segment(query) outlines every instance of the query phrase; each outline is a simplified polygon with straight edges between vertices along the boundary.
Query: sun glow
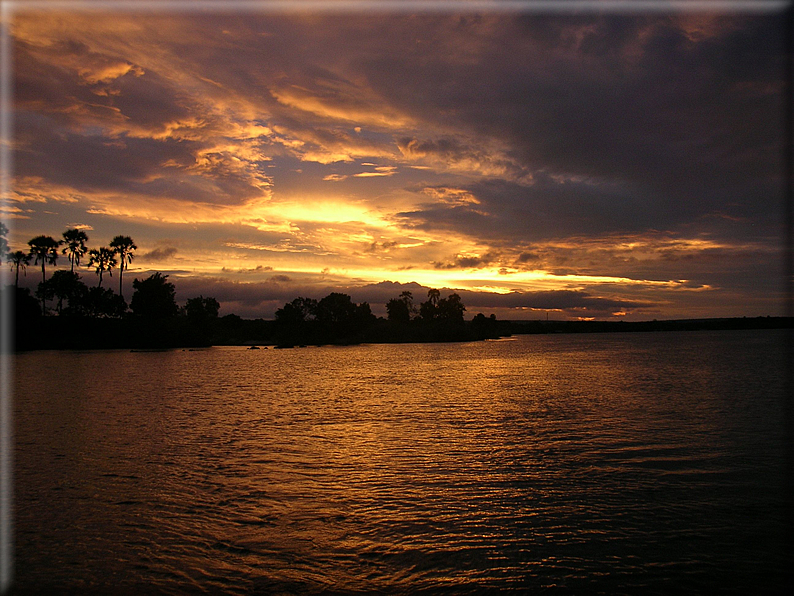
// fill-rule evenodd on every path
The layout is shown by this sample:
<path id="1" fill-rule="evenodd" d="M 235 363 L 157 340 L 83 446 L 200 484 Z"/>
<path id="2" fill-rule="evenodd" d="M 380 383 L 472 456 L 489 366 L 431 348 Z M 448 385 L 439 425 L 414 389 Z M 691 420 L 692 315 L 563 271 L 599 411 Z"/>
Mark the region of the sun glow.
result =
<path id="1" fill-rule="evenodd" d="M 301 222 L 312 223 L 346 223 L 355 222 L 379 228 L 386 228 L 389 224 L 375 212 L 361 205 L 351 202 L 333 199 L 315 200 L 310 199 L 298 201 L 272 202 L 259 206 L 259 212 L 268 219 L 283 220 L 295 223 Z"/>

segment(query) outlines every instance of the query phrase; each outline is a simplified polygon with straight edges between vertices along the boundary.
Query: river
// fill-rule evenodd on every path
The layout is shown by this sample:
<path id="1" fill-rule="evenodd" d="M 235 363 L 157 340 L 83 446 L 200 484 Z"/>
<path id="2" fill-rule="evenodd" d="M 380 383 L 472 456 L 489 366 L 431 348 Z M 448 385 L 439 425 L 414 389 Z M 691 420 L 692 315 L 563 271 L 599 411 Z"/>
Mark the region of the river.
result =
<path id="1" fill-rule="evenodd" d="M 531 336 L 473 343 L 382 345 L 249 350 L 238 346 L 162 352 L 31 352 L 14 356 L 15 584 L 17 592 L 207 594 L 552 592 L 557 593 L 779 593 L 787 566 L 784 550 L 787 501 L 783 490 L 785 367 L 782 332 L 775 330 Z"/>

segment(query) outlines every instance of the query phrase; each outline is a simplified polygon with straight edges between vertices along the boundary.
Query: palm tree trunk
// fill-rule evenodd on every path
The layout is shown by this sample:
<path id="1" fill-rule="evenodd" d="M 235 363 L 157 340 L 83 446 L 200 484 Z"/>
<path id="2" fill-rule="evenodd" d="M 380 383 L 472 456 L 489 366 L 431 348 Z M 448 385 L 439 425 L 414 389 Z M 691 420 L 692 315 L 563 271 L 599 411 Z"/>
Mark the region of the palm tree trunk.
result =
<path id="1" fill-rule="evenodd" d="M 46 299 L 42 293 L 42 315 L 46 317 Z M 42 261 L 42 270 L 43 280 L 42 284 L 46 282 L 45 266 L 45 263 L 43 259 Z"/>
<path id="2" fill-rule="evenodd" d="M 101 287 L 102 279 L 102 271 L 100 271 L 99 275 L 99 279 L 98 286 L 96 287 Z"/>
<path id="3" fill-rule="evenodd" d="M 119 294 L 123 299 L 123 293 L 122 282 L 123 278 L 124 262 L 122 258 L 120 269 L 119 267 Z"/>
<path id="4" fill-rule="evenodd" d="M 18 280 L 19 268 L 19 264 L 16 265 L 15 280 L 15 290 L 18 290 Z"/>

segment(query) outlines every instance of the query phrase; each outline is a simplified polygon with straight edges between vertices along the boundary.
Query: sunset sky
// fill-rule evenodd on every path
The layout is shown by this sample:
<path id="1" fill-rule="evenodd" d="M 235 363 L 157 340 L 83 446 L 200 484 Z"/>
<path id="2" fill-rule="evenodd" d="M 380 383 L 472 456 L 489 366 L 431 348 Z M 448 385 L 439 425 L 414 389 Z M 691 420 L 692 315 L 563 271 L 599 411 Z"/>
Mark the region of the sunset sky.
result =
<path id="1" fill-rule="evenodd" d="M 224 314 L 266 318 L 292 298 L 341 291 L 383 315 L 385 301 L 407 289 L 423 300 L 429 287 L 460 293 L 470 319 L 477 311 L 507 319 L 625 318 L 629 320 L 783 314 L 783 206 L 784 23 L 781 10 L 645 11 L 496 11 L 407 9 L 390 12 L 359 9 L 276 12 L 239 4 L 225 11 L 127 10 L 48 10 L 22 2 L 3 18 L 11 33 L 14 97 L 11 189 L 2 205 L 12 250 L 25 248 L 34 235 L 60 236 L 69 226 L 86 229 L 91 247 L 106 246 L 115 234 L 132 235 L 139 249 L 124 282 L 129 301 L 132 280 L 161 270 L 176 285 L 180 302 L 199 294 L 218 298 Z M 41 274 L 31 265 L 24 280 L 32 287 Z M 96 274 L 81 266 L 84 282 L 95 285 Z"/>

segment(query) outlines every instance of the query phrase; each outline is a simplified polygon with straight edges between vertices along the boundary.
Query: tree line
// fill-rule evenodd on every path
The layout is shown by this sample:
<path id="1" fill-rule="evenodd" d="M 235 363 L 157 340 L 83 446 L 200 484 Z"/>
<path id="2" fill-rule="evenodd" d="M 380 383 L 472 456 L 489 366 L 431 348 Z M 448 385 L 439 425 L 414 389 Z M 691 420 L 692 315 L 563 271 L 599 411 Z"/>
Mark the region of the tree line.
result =
<path id="1" fill-rule="evenodd" d="M 62 239 L 58 240 L 46 235 L 37 236 L 28 241 L 29 250 L 27 252 L 19 250 L 7 253 L 6 258 L 15 272 L 15 286 L 18 287 L 19 273 L 21 269 L 24 274 L 28 265 L 33 261 L 35 266 L 41 264 L 42 282 L 46 282 L 46 265 L 56 265 L 60 253 L 68 257 L 70 264 L 70 273 L 74 273 L 75 268 L 87 254 L 89 258 L 87 268 L 94 268 L 98 278 L 97 287 L 101 287 L 104 273 L 112 277 L 112 272 L 117 266 L 119 270 L 119 295 L 123 297 L 123 273 L 130 265 L 134 257 L 134 252 L 137 248 L 130 236 L 117 235 L 110 241 L 109 245 L 94 249 L 89 249 L 87 243 L 89 238 L 83 229 L 68 229 L 62 233 Z M 2 226 L 3 238 L 8 231 L 4 225 Z"/>
<path id="2" fill-rule="evenodd" d="M 411 291 L 404 291 L 398 297 L 390 299 L 386 304 L 387 318 L 383 319 L 374 316 L 368 303 L 355 304 L 347 294 L 332 293 L 320 300 L 298 297 L 275 312 L 275 331 L 279 346 L 331 343 L 454 341 L 478 339 L 501 336 L 495 316 L 487 318 L 479 312 L 469 323 L 464 320 L 465 307 L 459 295 L 454 293 L 442 298 L 439 289 L 429 289 L 427 301 L 415 304 Z"/>
<path id="3" fill-rule="evenodd" d="M 62 233 L 62 240 L 45 235 L 36 236 L 28 241 L 29 251 L 10 251 L 7 239 L 8 228 L 0 222 L 0 257 L 9 263 L 14 274 L 14 291 L 17 310 L 30 314 L 32 304 L 35 300 L 28 289 L 19 287 L 19 274 L 27 275 L 28 265 L 41 266 L 42 280 L 34 291 L 42 315 L 48 315 L 47 302 L 55 300 L 54 311 L 57 315 L 96 318 L 121 318 L 131 309 L 133 314 L 152 319 L 160 319 L 177 315 L 180 310 L 175 299 L 175 285 L 167 281 L 167 276 L 158 272 L 142 280 L 134 279 L 132 296 L 129 306 L 123 296 L 123 275 L 133 261 L 138 247 L 130 236 L 117 235 L 105 246 L 89 249 L 87 233 L 83 230 L 70 228 Z M 188 300 L 183 310 L 193 321 L 217 315 L 220 306 L 215 299 L 201 296 Z M 80 268 L 81 262 L 85 262 L 85 267 L 93 270 L 97 277 L 97 285 L 89 287 L 75 270 Z M 112 277 L 114 270 L 118 271 L 119 285 L 118 293 L 102 286 L 106 275 Z M 56 270 L 47 278 L 47 266 L 56 266 L 60 256 L 66 256 L 70 265 L 69 270 Z"/>
<path id="4" fill-rule="evenodd" d="M 386 303 L 386 319 L 375 317 L 367 301 L 356 305 L 347 294 L 333 292 L 321 299 L 298 297 L 278 309 L 272 321 L 244 321 L 235 314 L 219 318 L 220 305 L 215 298 L 200 296 L 188 299 L 182 308 L 176 302 L 176 287 L 159 271 L 144 279 L 133 279 L 133 292 L 129 305 L 123 297 L 123 275 L 135 258 L 136 245 L 130 236 L 117 235 L 105 246 L 89 249 L 86 231 L 68 228 L 59 240 L 41 234 L 28 241 L 29 251 L 10 251 L 6 237 L 8 229 L 0 223 L 0 257 L 8 261 L 14 274 L 14 286 L 3 291 L 6 295 L 13 289 L 18 343 L 51 347 L 78 346 L 66 336 L 82 336 L 85 342 L 79 346 L 123 347 L 127 345 L 167 347 L 251 342 L 252 338 L 282 346 L 339 343 L 463 340 L 498 336 L 493 315 L 489 320 L 479 313 L 469 324 L 464 321 L 465 306 L 456 292 L 442 298 L 439 289 L 430 289 L 426 301 L 416 304 L 411 292 L 406 291 Z M 19 273 L 25 275 L 30 264 L 41 267 L 41 279 L 34 293 L 19 287 Z M 89 288 L 78 273 L 81 265 L 96 273 L 97 284 Z M 118 271 L 119 292 L 103 286 L 104 279 L 111 276 Z M 55 266 L 62 255 L 68 259 L 70 269 L 58 269 L 47 276 L 47 267 Z"/>

